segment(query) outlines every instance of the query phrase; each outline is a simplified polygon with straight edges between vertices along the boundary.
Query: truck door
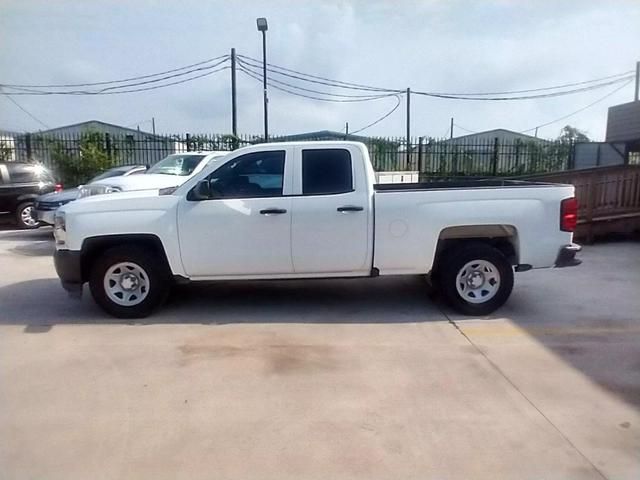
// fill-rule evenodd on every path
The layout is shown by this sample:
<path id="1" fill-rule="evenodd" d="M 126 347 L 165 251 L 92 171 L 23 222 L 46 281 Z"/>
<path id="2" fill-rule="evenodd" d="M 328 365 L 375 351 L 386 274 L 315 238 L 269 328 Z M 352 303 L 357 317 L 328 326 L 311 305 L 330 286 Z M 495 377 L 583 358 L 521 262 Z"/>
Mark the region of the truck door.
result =
<path id="1" fill-rule="evenodd" d="M 294 272 L 299 273 L 329 273 L 362 274 L 370 270 L 369 258 L 370 202 L 363 178 L 354 167 L 354 158 L 359 159 L 357 149 L 353 149 L 348 146 L 335 148 L 310 147 L 300 147 L 297 152 L 299 161 L 295 161 L 296 169 L 294 176 L 299 193 L 293 197 L 292 238 L 292 253 Z"/>
<path id="2" fill-rule="evenodd" d="M 244 276 L 287 274 L 293 273 L 291 258 L 291 197 L 283 195 L 289 187 L 290 179 L 287 156 L 290 150 L 282 149 L 268 149 L 264 151 L 247 153 L 230 160 L 207 177 L 212 195 L 211 199 L 195 201 L 182 199 L 178 213 L 178 224 L 181 256 L 187 275 L 195 277 Z"/>

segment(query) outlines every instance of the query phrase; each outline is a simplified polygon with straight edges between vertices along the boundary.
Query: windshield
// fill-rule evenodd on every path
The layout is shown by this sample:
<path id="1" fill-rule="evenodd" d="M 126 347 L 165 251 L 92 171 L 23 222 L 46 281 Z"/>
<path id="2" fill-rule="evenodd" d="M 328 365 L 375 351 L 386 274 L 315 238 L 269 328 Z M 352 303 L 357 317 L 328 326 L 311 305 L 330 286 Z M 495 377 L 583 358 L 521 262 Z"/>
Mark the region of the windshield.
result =
<path id="1" fill-rule="evenodd" d="M 128 170 L 128 169 L 117 168 L 113 168 L 113 169 L 108 170 L 92 178 L 86 183 L 91 183 L 100 180 L 117 176 L 121 176 L 125 174 Z"/>
<path id="2" fill-rule="evenodd" d="M 193 172 L 205 155 L 196 155 L 191 154 L 187 155 L 172 155 L 160 161 L 146 171 L 147 174 L 163 174 L 170 175 L 187 176 L 193 173 Z"/>

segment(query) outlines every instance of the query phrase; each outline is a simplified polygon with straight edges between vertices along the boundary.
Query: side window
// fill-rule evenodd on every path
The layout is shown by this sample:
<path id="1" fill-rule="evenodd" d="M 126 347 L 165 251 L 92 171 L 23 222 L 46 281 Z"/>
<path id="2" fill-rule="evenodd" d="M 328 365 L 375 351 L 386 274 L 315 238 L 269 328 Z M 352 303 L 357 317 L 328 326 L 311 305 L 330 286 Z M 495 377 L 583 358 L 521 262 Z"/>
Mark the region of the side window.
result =
<path id="1" fill-rule="evenodd" d="M 246 154 L 232 160 L 223 165 L 209 176 L 210 188 L 217 198 L 241 198 L 282 196 L 285 159 L 285 151 L 265 151 Z"/>
<path id="2" fill-rule="evenodd" d="M 352 164 L 351 156 L 348 150 L 342 149 L 311 149 L 302 151 L 302 171 L 303 195 L 310 195 L 335 194 L 350 192 L 353 191 Z"/>
<path id="3" fill-rule="evenodd" d="M 7 165 L 9 173 L 9 179 L 11 183 L 30 183 L 37 182 L 38 180 L 35 169 L 32 165 L 18 164 L 13 164 L 9 163 Z"/>

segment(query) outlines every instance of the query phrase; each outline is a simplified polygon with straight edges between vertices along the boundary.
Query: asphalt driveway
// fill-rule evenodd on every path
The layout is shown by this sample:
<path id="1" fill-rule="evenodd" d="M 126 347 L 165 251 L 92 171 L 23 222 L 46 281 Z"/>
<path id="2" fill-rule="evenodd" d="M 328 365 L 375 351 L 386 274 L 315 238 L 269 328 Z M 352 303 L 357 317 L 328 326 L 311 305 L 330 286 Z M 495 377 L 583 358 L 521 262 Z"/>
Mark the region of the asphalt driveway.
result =
<path id="1" fill-rule="evenodd" d="M 20 232 L 0 231 L 0 478 L 14 479 L 284 479 L 291 478 L 434 479 L 507 478 L 530 479 L 638 479 L 640 470 L 640 242 L 618 242 L 585 247 L 580 268 L 517 273 L 515 291 L 506 306 L 487 319 L 461 317 L 431 300 L 421 278 L 381 278 L 366 280 L 225 283 L 177 289 L 164 309 L 151 318 L 132 323 L 104 316 L 86 294 L 81 301 L 69 299 L 59 285 L 50 259 L 53 248 L 49 230 Z"/>

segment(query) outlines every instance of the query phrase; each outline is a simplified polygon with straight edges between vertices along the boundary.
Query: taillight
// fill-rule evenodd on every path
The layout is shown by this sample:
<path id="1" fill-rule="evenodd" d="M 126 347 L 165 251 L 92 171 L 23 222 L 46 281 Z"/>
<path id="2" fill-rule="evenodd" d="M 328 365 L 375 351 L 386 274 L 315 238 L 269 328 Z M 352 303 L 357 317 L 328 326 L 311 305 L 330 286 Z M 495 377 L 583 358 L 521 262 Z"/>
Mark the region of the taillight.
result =
<path id="1" fill-rule="evenodd" d="M 561 201 L 560 216 L 560 230 L 568 232 L 574 232 L 576 228 L 577 224 L 578 216 L 578 203 L 576 197 L 571 197 L 573 198 L 568 198 Z"/>
<path id="2" fill-rule="evenodd" d="M 64 187 L 62 183 L 56 183 L 55 186 L 55 192 L 60 192 L 62 191 Z"/>

